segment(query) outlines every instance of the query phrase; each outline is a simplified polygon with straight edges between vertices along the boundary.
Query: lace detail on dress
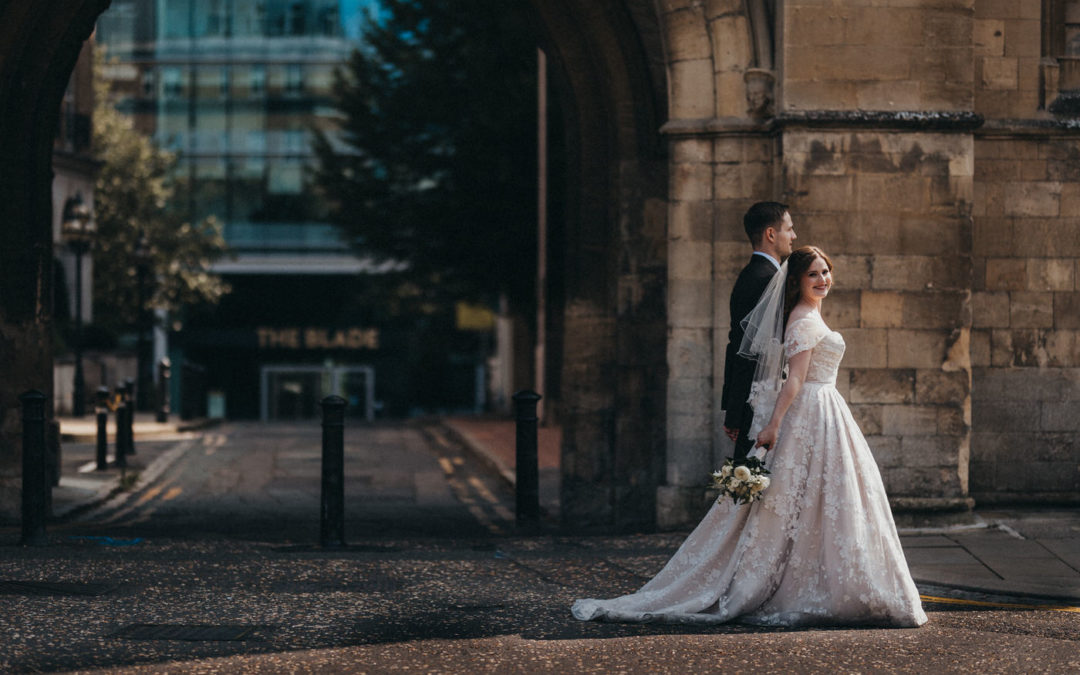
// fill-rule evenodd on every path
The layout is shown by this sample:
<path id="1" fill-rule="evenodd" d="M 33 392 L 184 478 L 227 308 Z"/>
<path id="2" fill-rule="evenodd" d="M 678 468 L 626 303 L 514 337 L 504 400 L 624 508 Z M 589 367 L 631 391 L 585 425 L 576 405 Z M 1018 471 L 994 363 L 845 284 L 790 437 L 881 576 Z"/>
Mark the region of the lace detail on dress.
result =
<path id="1" fill-rule="evenodd" d="M 818 313 L 814 311 L 790 324 L 785 333 L 785 354 L 788 359 L 803 351 L 813 349 L 830 331 Z"/>

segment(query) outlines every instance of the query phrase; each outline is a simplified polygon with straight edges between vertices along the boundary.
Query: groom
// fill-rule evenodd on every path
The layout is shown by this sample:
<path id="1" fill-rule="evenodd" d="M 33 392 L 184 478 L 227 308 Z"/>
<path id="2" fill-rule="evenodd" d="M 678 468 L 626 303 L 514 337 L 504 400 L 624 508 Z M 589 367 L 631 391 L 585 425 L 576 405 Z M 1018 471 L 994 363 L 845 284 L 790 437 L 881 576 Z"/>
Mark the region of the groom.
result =
<path id="1" fill-rule="evenodd" d="M 787 205 L 770 201 L 753 204 L 743 218 L 744 227 L 754 250 L 749 262 L 740 273 L 733 288 L 730 301 L 730 315 L 731 323 L 726 354 L 721 406 L 725 412 L 724 429 L 727 436 L 735 442 L 735 461 L 744 460 L 754 443 L 746 434 L 753 419 L 753 410 L 747 402 L 755 369 L 755 362 L 738 355 L 744 332 L 741 321 L 754 308 L 769 282 L 780 267 L 781 263 L 792 251 L 792 244 L 796 236 Z"/>

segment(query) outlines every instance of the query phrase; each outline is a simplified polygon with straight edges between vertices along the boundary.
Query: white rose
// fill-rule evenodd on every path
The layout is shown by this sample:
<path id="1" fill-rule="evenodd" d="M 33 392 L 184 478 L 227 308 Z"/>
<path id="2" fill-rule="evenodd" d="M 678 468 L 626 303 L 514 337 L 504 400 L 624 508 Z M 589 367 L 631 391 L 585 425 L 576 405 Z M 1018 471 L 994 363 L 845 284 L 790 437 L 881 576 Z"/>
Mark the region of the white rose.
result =
<path id="1" fill-rule="evenodd" d="M 751 477 L 751 473 L 749 469 L 745 466 L 739 466 L 734 469 L 734 474 L 735 478 L 741 481 L 748 481 Z"/>
<path id="2" fill-rule="evenodd" d="M 759 479 L 762 490 L 767 489 L 769 486 L 771 481 L 770 481 L 769 477 L 765 476 L 761 476 Z"/>
<path id="3" fill-rule="evenodd" d="M 725 478 L 731 475 L 732 471 L 732 466 L 729 464 L 725 464 L 722 468 L 720 473 L 722 478 Z"/>
<path id="4" fill-rule="evenodd" d="M 752 493 L 758 493 L 764 489 L 762 485 L 759 481 L 754 481 L 751 485 L 751 489 Z"/>

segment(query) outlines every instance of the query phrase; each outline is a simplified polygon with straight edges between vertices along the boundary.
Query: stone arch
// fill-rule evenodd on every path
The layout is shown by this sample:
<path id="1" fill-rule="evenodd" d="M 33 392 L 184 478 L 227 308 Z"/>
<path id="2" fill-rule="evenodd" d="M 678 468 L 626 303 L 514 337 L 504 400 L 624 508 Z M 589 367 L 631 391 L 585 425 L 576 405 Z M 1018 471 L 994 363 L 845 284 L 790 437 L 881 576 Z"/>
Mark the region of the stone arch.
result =
<path id="1" fill-rule="evenodd" d="M 51 390 L 52 341 L 51 328 L 52 245 L 50 228 L 52 171 L 51 164 L 52 145 L 62 97 L 83 42 L 90 36 L 97 16 L 108 6 L 110 0 L 56 0 L 37 2 L 0 2 L 0 225 L 0 382 L 0 514 L 10 514 L 17 510 L 21 451 L 18 393 L 33 388 Z"/>

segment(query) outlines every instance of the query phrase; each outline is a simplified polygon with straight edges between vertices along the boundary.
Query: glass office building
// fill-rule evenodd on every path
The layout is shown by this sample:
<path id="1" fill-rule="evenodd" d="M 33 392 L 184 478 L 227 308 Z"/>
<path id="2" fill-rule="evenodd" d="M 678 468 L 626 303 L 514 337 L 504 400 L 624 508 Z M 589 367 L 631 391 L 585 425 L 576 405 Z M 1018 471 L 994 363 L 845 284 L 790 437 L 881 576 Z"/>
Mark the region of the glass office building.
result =
<path id="1" fill-rule="evenodd" d="M 305 167 L 312 159 L 309 128 L 323 128 L 333 116 L 331 93 L 334 70 L 356 46 L 362 23 L 370 17 L 372 2 L 332 0 L 115 0 L 99 20 L 97 38 L 111 63 L 105 72 L 119 98 L 118 106 L 135 119 L 137 127 L 180 156 L 179 177 L 188 184 L 186 204 L 175 205 L 197 220 L 213 214 L 223 224 L 228 244 L 242 259 L 268 255 L 322 255 L 346 252 L 334 228 L 322 220 L 319 207 L 305 183 Z"/>

